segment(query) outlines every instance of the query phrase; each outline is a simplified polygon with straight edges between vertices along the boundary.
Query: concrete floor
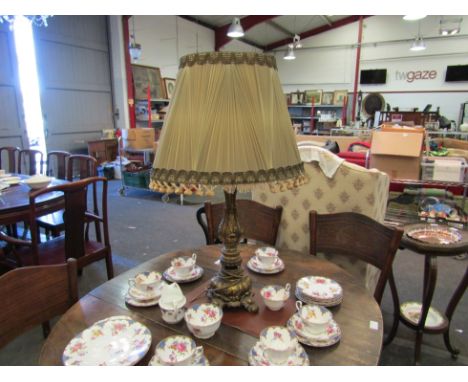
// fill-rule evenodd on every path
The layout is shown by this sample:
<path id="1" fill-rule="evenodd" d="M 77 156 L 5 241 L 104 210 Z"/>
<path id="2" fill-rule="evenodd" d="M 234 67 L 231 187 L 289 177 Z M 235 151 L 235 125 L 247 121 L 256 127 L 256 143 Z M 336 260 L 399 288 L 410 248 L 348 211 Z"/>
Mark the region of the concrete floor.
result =
<path id="1" fill-rule="evenodd" d="M 115 274 L 117 275 L 155 256 L 177 249 L 202 245 L 206 242 L 194 214 L 200 205 L 179 205 L 177 197 L 172 197 L 168 203 L 161 202 L 161 195 L 132 189 L 124 198 L 119 193 L 120 181 L 111 181 L 108 193 L 110 233 L 112 244 Z M 462 351 L 457 360 L 452 360 L 445 348 L 441 335 L 425 335 L 423 340 L 422 365 L 468 365 L 468 303 L 466 295 L 461 301 L 452 321 L 451 332 L 452 343 Z M 422 285 L 423 257 L 409 251 L 399 251 L 394 262 L 394 272 L 401 301 L 420 300 Z M 36 365 L 43 341 L 41 328 L 38 327 L 19 337 L 0 351 L 0 365 Z M 443 312 L 451 294 L 462 277 L 467 265 L 467 259 L 441 258 L 439 262 L 438 282 L 433 305 Z M 400 323 L 397 336 L 391 345 L 384 348 L 381 358 L 381 365 L 411 365 L 413 361 L 414 343 L 414 333 Z M 79 290 L 81 296 L 106 281 L 104 261 L 88 266 L 79 280 Z M 388 290 L 383 299 L 382 307 L 386 328 L 392 321 L 392 306 Z"/>

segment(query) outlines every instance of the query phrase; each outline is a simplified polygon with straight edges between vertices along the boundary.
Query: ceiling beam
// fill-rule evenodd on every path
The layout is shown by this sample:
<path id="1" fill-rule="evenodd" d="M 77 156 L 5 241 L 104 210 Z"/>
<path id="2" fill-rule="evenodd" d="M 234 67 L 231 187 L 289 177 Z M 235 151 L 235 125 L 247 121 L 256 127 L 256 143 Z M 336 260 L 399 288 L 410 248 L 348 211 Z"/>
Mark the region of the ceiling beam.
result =
<path id="1" fill-rule="evenodd" d="M 278 16 L 274 15 L 252 15 L 250 16 L 246 16 L 241 19 L 241 24 L 245 32 L 257 25 L 261 23 L 269 20 Z M 227 36 L 227 32 L 231 23 L 215 28 L 215 50 L 217 51 L 231 40 L 231 38 Z M 258 47 L 258 45 L 252 43 L 247 40 L 242 40 L 247 43 Z M 263 49 L 263 47 L 260 48 Z"/>
<path id="2" fill-rule="evenodd" d="M 336 21 L 331 23 L 331 25 L 324 25 L 304 32 L 300 33 L 301 40 L 328 31 L 359 21 L 360 15 L 356 15 L 354 16 L 350 16 Z M 290 38 L 286 38 L 276 42 L 268 44 L 265 48 L 265 51 L 270 51 L 274 49 L 288 44 L 291 42 Z M 362 17 L 365 18 L 370 17 L 370 15 L 364 16 Z"/>
<path id="3" fill-rule="evenodd" d="M 324 20 L 327 24 L 331 26 L 332 25 L 332 21 L 329 19 L 330 18 L 324 15 L 320 15 L 320 19 L 321 17 L 323 21 Z"/>

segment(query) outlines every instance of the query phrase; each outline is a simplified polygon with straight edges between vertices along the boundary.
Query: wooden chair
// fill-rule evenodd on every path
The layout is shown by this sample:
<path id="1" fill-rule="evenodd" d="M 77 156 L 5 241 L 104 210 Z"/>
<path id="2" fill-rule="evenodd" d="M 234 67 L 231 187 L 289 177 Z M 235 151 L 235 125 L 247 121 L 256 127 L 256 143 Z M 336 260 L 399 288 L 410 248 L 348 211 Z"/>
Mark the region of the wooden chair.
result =
<path id="1" fill-rule="evenodd" d="M 97 176 L 97 160 L 91 156 L 85 155 L 76 154 L 68 156 L 67 173 L 67 180 L 72 181 L 78 179 L 85 179 L 85 178 Z"/>
<path id="2" fill-rule="evenodd" d="M 315 211 L 311 211 L 309 215 L 310 231 L 310 253 L 315 255 L 319 252 L 346 256 L 356 258 L 374 266 L 380 270 L 380 275 L 373 296 L 380 306 L 387 280 L 389 282 L 393 299 L 394 309 L 394 322 L 390 333 L 384 343 L 387 344 L 392 337 L 397 328 L 399 313 L 399 301 L 392 270 L 393 261 L 403 233 L 401 229 L 388 227 L 362 214 L 347 212 L 332 214 L 319 214 Z"/>
<path id="3" fill-rule="evenodd" d="M 64 151 L 50 151 L 47 155 L 47 175 L 52 176 L 59 179 L 63 179 L 63 180 L 67 179 L 67 160 L 71 153 Z"/>
<path id="4" fill-rule="evenodd" d="M 21 148 L 16 147 L 12 147 L 6 146 L 8 147 L 1 147 L 0 150 L 0 167 L 1 169 L 5 169 L 5 171 L 12 173 L 16 173 L 18 167 L 17 166 L 17 153 L 19 153 L 20 149 Z M 2 157 L 4 152 L 6 153 L 7 160 L 9 161 L 5 165 L 3 161 L 2 162 Z"/>
<path id="5" fill-rule="evenodd" d="M 276 242 L 277 235 L 282 213 L 282 207 L 271 208 L 254 201 L 248 200 L 236 200 L 238 219 L 245 239 L 251 239 L 259 241 L 269 245 L 274 246 Z M 206 202 L 204 206 L 199 209 L 196 214 L 197 220 L 204 232 L 207 244 L 213 244 L 221 242 L 218 237 L 218 228 L 224 215 L 225 203 L 213 204 Z"/>
<path id="6" fill-rule="evenodd" d="M 69 258 L 77 258 L 77 266 L 79 273 L 86 265 L 105 258 L 108 279 L 113 278 L 113 269 L 111 249 L 108 230 L 107 207 L 107 179 L 102 177 L 93 177 L 77 181 L 38 190 L 30 193 L 30 209 L 28 222 L 31 228 L 31 241 L 23 240 L 10 237 L 0 231 L 0 239 L 11 245 L 12 249 L 10 254 L 18 267 L 33 265 L 43 265 L 63 263 Z M 65 209 L 63 213 L 64 229 L 65 235 L 40 243 L 38 237 L 37 221 L 38 215 L 36 202 L 42 195 L 52 192 L 63 192 Z M 87 211 L 87 190 L 90 185 L 96 187 L 100 182 L 102 214 L 97 215 Z M 103 234 L 103 240 L 91 240 L 86 233 L 85 224 L 91 219 L 100 226 L 100 230 Z"/>
<path id="7" fill-rule="evenodd" d="M 71 155 L 67 153 L 68 155 L 66 179 L 70 181 L 78 180 L 87 178 L 97 176 L 97 163 L 96 159 L 88 155 Z M 47 239 L 51 237 L 58 237 L 64 230 L 63 211 L 59 211 L 54 213 L 43 216 L 38 219 L 38 226 L 44 229 Z M 93 213 L 99 216 L 99 212 L 97 200 L 97 191 L 94 184 L 93 187 Z M 95 225 L 96 231 L 96 235 L 100 241 L 101 239 L 101 235 L 99 227 L 99 223 Z M 60 156 L 63 157 L 65 152 L 61 152 Z M 87 233 L 89 229 L 87 225 Z"/>
<path id="8" fill-rule="evenodd" d="M 43 173 L 43 154 L 40 150 L 27 149 L 23 149 L 19 151 L 18 164 L 18 173 L 30 175 L 41 174 Z"/>
<path id="9" fill-rule="evenodd" d="M 75 259 L 69 259 L 67 263 L 57 265 L 24 267 L 10 271 L 0 277 L 0 298 L 2 305 L 0 312 L 0 348 L 4 346 L 19 335 L 41 323 L 42 323 L 45 338 L 50 330 L 48 321 L 54 317 L 64 313 L 78 300 L 77 281 L 77 265 Z"/>

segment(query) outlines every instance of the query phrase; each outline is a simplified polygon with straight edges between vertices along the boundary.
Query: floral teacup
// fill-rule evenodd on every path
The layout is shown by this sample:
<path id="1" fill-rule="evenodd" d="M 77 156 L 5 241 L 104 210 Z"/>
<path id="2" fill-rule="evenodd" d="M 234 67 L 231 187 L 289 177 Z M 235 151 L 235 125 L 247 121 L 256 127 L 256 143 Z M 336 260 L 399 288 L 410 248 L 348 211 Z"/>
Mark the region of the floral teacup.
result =
<path id="1" fill-rule="evenodd" d="M 185 314 L 185 320 L 190 331 L 195 337 L 205 339 L 212 337 L 220 326 L 223 315 L 223 312 L 219 306 L 209 303 L 193 305 Z"/>
<path id="2" fill-rule="evenodd" d="M 261 289 L 260 293 L 263 299 L 265 304 L 270 310 L 277 311 L 281 309 L 284 305 L 290 295 L 290 285 L 288 282 L 284 287 L 279 285 L 268 285 Z"/>
<path id="3" fill-rule="evenodd" d="M 194 341 L 188 336 L 174 335 L 161 340 L 157 345 L 155 351 L 157 356 L 161 363 L 166 365 L 181 366 L 192 365 L 200 360 L 203 355 L 203 347 L 199 346 L 197 347 Z"/>
<path id="4" fill-rule="evenodd" d="M 161 311 L 163 320 L 167 322 L 172 324 L 180 322 L 184 317 L 186 299 L 184 295 L 181 300 L 167 302 L 159 300 L 159 304 Z"/>
<path id="5" fill-rule="evenodd" d="M 255 253 L 258 260 L 263 266 L 267 267 L 271 267 L 276 261 L 278 257 L 278 252 L 275 248 L 271 247 L 261 247 L 256 250 Z"/>
<path id="6" fill-rule="evenodd" d="M 194 252 L 191 257 L 178 257 L 171 261 L 171 265 L 176 273 L 179 277 L 185 277 L 189 275 L 193 270 L 196 264 L 196 258 L 197 256 Z"/>
<path id="7" fill-rule="evenodd" d="M 298 343 L 295 333 L 285 327 L 279 326 L 271 326 L 262 330 L 260 334 L 260 342 L 264 349 L 267 359 L 273 363 L 280 365 L 286 363 L 289 357 L 294 351 Z"/>
<path id="8" fill-rule="evenodd" d="M 299 316 L 304 326 L 303 330 L 308 334 L 314 335 L 323 333 L 326 329 L 333 317 L 331 312 L 323 306 L 315 305 L 303 305 L 301 301 L 296 301 L 296 307 L 298 311 Z"/>
<path id="9" fill-rule="evenodd" d="M 128 281 L 130 288 L 135 288 L 144 293 L 150 294 L 154 294 L 158 290 L 161 285 L 162 277 L 160 273 L 155 271 L 148 272 L 144 272 L 137 274 L 134 278 L 130 278 Z"/>

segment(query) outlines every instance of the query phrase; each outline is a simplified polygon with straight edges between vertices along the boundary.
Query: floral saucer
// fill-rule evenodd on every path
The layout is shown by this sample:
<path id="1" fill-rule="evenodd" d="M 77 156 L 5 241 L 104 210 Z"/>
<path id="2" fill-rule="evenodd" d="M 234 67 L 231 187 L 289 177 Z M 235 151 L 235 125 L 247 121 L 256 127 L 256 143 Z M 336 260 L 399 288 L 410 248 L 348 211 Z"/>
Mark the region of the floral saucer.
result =
<path id="1" fill-rule="evenodd" d="M 266 267 L 258 260 L 257 256 L 252 256 L 247 263 L 247 267 L 251 270 L 258 273 L 265 274 L 275 274 L 280 272 L 284 270 L 285 266 L 283 260 L 278 257 L 276 261 L 274 262 L 272 266 L 268 267 Z"/>
<path id="2" fill-rule="evenodd" d="M 158 299 L 159 300 L 161 293 L 162 288 L 159 288 L 152 291 L 146 292 L 144 292 L 139 289 L 135 287 L 130 287 L 127 294 L 130 297 L 134 300 L 137 300 L 141 302 L 146 301 Z"/>
<path id="3" fill-rule="evenodd" d="M 125 297 L 125 302 L 130 305 L 132 306 L 139 307 L 147 307 L 154 306 L 158 305 L 160 297 L 160 295 L 153 299 L 147 300 L 139 300 L 134 298 L 129 294 L 127 293 Z"/>
<path id="4" fill-rule="evenodd" d="M 303 331 L 303 325 L 302 321 L 297 313 L 288 320 L 287 325 L 288 329 L 294 331 L 297 336 L 299 342 L 303 343 L 302 344 L 314 347 L 327 347 L 335 344 L 340 341 L 341 337 L 341 330 L 336 321 L 332 320 L 331 321 L 325 332 L 317 335 L 312 335 Z"/>
<path id="5" fill-rule="evenodd" d="M 210 366 L 208 359 L 203 355 L 198 361 L 190 365 L 191 366 Z M 166 366 L 165 364 L 161 363 L 161 362 L 156 355 L 150 360 L 148 366 Z"/>
<path id="6" fill-rule="evenodd" d="M 338 297 L 340 298 L 328 300 L 314 299 L 306 296 L 300 293 L 300 291 L 296 287 L 295 295 L 297 299 L 307 304 L 314 304 L 326 307 L 333 307 L 341 304 L 343 300 L 343 296 Z"/>
<path id="7" fill-rule="evenodd" d="M 187 276 L 183 277 L 177 274 L 172 266 L 167 269 L 163 274 L 163 277 L 167 280 L 171 282 L 182 283 L 188 283 L 197 280 L 202 277 L 204 272 L 203 268 L 197 265 L 195 265 L 195 266 L 191 273 Z"/>
<path id="8" fill-rule="evenodd" d="M 412 302 L 406 302 L 400 305 L 400 312 L 407 320 L 411 321 L 414 325 L 418 325 L 421 315 L 422 304 L 419 302 L 410 301 Z M 444 323 L 445 319 L 443 315 L 436 308 L 430 307 L 426 318 L 425 325 L 426 328 L 435 328 L 440 326 Z"/>
<path id="9" fill-rule="evenodd" d="M 296 286 L 298 292 L 306 297 L 311 299 L 315 301 L 320 301 L 337 300 L 342 296 L 343 292 L 342 287 L 335 281 L 331 279 L 325 277 L 317 276 L 306 276 L 298 280 Z"/>
<path id="10" fill-rule="evenodd" d="M 140 361 L 148 351 L 152 340 L 151 333 L 147 327 L 132 319 L 126 316 L 114 316 L 99 321 L 76 336 L 69 342 L 64 351 L 62 360 L 65 366 L 75 365 L 90 366 L 107 365 L 111 366 L 124 365 L 134 365 Z"/>
<path id="11" fill-rule="evenodd" d="M 298 343 L 297 344 L 294 352 L 290 355 L 285 364 L 279 365 L 273 363 L 267 359 L 260 341 L 258 341 L 250 350 L 248 359 L 251 366 L 309 366 L 309 358 L 303 347 Z"/>

